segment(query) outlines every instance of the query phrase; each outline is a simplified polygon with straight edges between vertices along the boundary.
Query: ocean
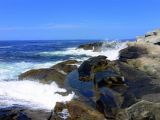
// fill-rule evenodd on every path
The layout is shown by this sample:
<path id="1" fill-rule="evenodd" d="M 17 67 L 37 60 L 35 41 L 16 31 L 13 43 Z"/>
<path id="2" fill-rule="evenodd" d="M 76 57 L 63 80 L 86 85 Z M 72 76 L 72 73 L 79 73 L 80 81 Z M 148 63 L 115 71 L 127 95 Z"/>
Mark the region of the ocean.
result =
<path id="1" fill-rule="evenodd" d="M 59 88 L 55 82 L 48 84 L 43 84 L 33 80 L 18 80 L 18 75 L 27 71 L 31 69 L 48 68 L 56 64 L 65 60 L 71 59 L 75 59 L 81 61 L 83 61 L 89 58 L 94 56 L 103 55 L 107 56 L 109 60 L 114 60 L 118 59 L 119 51 L 126 47 L 126 41 L 121 42 L 119 41 L 104 41 L 104 45 L 102 46 L 102 50 L 99 52 L 95 52 L 88 50 L 76 49 L 79 45 L 88 43 L 97 42 L 96 40 L 58 40 L 48 40 L 22 41 L 18 41 L 15 40 L 11 41 L 0 41 L 0 108 L 3 108 L 18 105 L 30 107 L 33 109 L 40 109 L 51 110 L 55 106 L 56 102 L 63 102 L 70 101 L 75 95 L 74 91 L 66 96 L 62 96 L 56 92 L 64 92 L 67 90 L 63 88 Z"/>

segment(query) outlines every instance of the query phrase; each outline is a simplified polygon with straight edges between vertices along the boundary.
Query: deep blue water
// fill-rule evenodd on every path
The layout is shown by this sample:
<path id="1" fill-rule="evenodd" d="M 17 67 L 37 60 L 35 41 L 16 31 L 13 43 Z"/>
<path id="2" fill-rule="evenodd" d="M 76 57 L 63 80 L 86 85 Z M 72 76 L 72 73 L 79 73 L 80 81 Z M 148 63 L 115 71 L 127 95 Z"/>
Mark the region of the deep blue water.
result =
<path id="1" fill-rule="evenodd" d="M 76 55 L 69 55 L 61 56 L 57 55 L 51 56 L 43 56 L 38 53 L 42 52 L 64 51 L 63 50 L 65 51 L 66 48 L 76 47 L 81 44 L 92 42 L 96 42 L 95 41 L 85 40 L 51 40 L 43 40 L 37 41 L 39 40 L 33 41 L 17 41 L 13 40 L 15 41 L 0 41 L 0 62 L 22 62 L 20 61 L 29 62 L 43 62 L 52 61 L 63 60 L 68 59 L 75 56 Z"/>

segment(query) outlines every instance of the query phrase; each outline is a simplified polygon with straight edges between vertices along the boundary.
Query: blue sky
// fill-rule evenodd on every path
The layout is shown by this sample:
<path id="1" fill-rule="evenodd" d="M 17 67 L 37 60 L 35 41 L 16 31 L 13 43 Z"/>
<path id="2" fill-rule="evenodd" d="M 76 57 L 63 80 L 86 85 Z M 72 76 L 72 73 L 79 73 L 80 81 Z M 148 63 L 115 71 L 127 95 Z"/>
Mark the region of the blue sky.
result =
<path id="1" fill-rule="evenodd" d="M 148 31 L 160 28 L 160 9 L 159 11 L 160 0 L 0 0 L 0 40 L 43 40 L 48 39 L 52 40 L 57 39 L 115 39 L 134 38 L 135 36 L 143 34 Z"/>

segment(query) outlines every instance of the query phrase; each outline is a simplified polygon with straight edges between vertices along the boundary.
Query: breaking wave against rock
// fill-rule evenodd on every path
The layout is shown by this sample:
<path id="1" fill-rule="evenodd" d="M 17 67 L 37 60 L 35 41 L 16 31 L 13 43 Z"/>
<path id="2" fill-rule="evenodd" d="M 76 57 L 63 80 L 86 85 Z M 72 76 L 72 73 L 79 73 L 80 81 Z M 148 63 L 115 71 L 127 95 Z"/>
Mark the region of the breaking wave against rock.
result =
<path id="1" fill-rule="evenodd" d="M 26 51 L 21 51 L 21 54 L 16 51 L 15 54 L 7 54 L 11 56 L 8 57 L 13 57 L 17 55 L 16 57 L 17 59 L 10 62 L 5 61 L 5 57 L 1 57 L 3 61 L 0 61 L 0 107 L 4 107 L 16 105 L 20 105 L 33 108 L 34 109 L 43 109 L 50 110 L 55 107 L 56 102 L 64 102 L 69 101 L 74 97 L 74 93 L 71 93 L 65 96 L 58 94 L 60 92 L 66 92 L 66 90 L 58 87 L 56 83 L 54 82 L 50 84 L 43 84 L 36 81 L 26 80 L 22 81 L 18 80 L 18 75 L 31 69 L 48 68 L 66 59 L 75 59 L 79 61 L 83 61 L 91 57 L 100 55 L 104 55 L 108 57 L 108 59 L 113 60 L 117 59 L 119 55 L 119 51 L 124 48 L 126 47 L 126 42 L 104 42 L 102 46 L 101 47 L 100 51 L 89 50 L 79 49 L 73 46 L 66 47 L 64 43 L 64 49 L 56 50 L 51 51 L 52 47 L 51 45 L 49 51 L 47 51 L 46 46 L 41 46 L 44 47 L 44 48 L 34 52 L 33 55 L 35 55 L 33 60 L 34 61 L 32 61 L 31 57 L 29 62 L 27 62 L 28 58 L 24 57 L 20 62 L 15 61 L 18 60 L 17 56 L 22 56 L 20 55 L 26 54 Z M 5 50 L 10 52 L 7 53 L 12 53 L 12 49 L 11 48 L 6 48 Z M 35 59 L 39 60 L 45 60 L 47 59 L 48 61 L 39 62 L 35 62 Z M 26 49 L 36 49 L 32 46 L 27 46 L 28 48 Z M 17 43 L 18 47 L 17 48 L 22 46 Z M 40 57 L 35 56 L 38 54 Z M 3 54 L 1 55 L 5 56 L 7 55 Z M 55 46 L 56 49 L 56 45 L 52 45 Z"/>
<path id="2" fill-rule="evenodd" d="M 49 110 L 55 107 L 56 102 L 62 102 L 69 101 L 73 98 L 74 94 L 75 93 L 72 93 L 66 96 L 63 96 L 55 92 L 66 92 L 66 90 L 58 87 L 56 83 L 54 82 L 51 84 L 44 84 L 37 82 L 28 80 L 22 81 L 18 81 L 18 75 L 28 70 L 32 69 L 47 68 L 52 66 L 55 64 L 60 62 L 61 61 L 56 61 L 56 62 L 36 63 L 28 62 L 10 63 L 0 62 L 0 107 L 4 107 L 16 105 L 20 105 L 33 108 L 36 109 L 44 109 Z"/>
<path id="3" fill-rule="evenodd" d="M 68 55 L 77 56 L 85 56 L 92 57 L 100 55 L 104 55 L 108 57 L 109 60 L 114 60 L 118 59 L 119 55 L 119 51 L 124 48 L 127 47 L 127 42 L 104 42 L 101 48 L 100 47 L 100 51 L 89 50 L 79 49 L 78 49 L 74 47 L 72 48 L 68 48 L 64 50 L 60 51 L 46 52 L 40 52 L 39 55 L 44 56 L 64 56 Z M 83 57 L 82 58 L 83 60 Z"/>
<path id="4" fill-rule="evenodd" d="M 43 84 L 38 82 L 26 80 L 24 81 L 1 81 L 0 84 L 0 106 L 3 107 L 16 105 L 20 105 L 28 107 L 30 107 L 33 109 L 44 109 L 49 110 L 53 109 L 57 101 L 58 102 L 64 102 L 69 101 L 74 97 L 74 93 L 71 93 L 66 96 L 63 96 L 57 93 L 58 92 L 66 92 L 66 90 L 58 87 L 54 81 L 52 84 Z"/>
<path id="5" fill-rule="evenodd" d="M 48 68 L 56 64 L 57 63 L 62 62 L 60 61 L 55 61 L 57 62 L 52 62 L 40 63 L 24 62 L 18 62 L 12 63 L 0 62 L 0 81 L 3 80 L 10 80 L 17 79 L 18 75 L 20 75 L 20 74 L 29 70 L 32 69 Z"/>

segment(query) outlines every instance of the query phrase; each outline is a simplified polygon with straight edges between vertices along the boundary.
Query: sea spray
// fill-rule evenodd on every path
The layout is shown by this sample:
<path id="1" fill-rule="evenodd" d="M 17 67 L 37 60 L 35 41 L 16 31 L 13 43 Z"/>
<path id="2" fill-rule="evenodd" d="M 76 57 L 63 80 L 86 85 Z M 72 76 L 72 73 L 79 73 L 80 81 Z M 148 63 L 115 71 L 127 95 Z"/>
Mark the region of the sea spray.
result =
<path id="1" fill-rule="evenodd" d="M 64 56 L 71 55 L 76 57 L 81 56 L 81 60 L 82 58 L 84 61 L 84 57 L 85 59 L 87 58 L 96 56 L 100 55 L 104 55 L 108 57 L 109 60 L 114 60 L 118 59 L 119 55 L 119 51 L 124 48 L 127 47 L 127 42 L 119 42 L 113 41 L 111 42 L 104 42 L 101 48 L 100 47 L 100 51 L 96 52 L 94 50 L 90 50 L 78 49 L 74 47 L 72 48 L 68 48 L 62 51 L 54 51 L 46 52 L 48 51 L 44 52 L 40 52 L 39 55 L 44 56 Z"/>
<path id="2" fill-rule="evenodd" d="M 57 101 L 58 102 L 64 102 L 69 101 L 74 97 L 74 93 L 71 93 L 66 96 L 63 96 L 57 93 L 58 92 L 66 92 L 66 90 L 58 87 L 56 83 L 54 82 L 51 84 L 43 84 L 38 82 L 26 80 L 24 81 L 1 81 L 0 84 L 0 104 L 2 107 L 7 106 L 11 106 L 16 104 L 28 107 L 30 107 L 33 109 L 44 109 L 49 110 L 53 109 Z"/>

